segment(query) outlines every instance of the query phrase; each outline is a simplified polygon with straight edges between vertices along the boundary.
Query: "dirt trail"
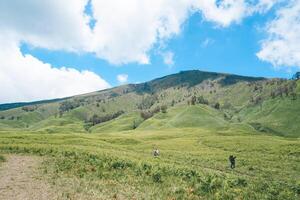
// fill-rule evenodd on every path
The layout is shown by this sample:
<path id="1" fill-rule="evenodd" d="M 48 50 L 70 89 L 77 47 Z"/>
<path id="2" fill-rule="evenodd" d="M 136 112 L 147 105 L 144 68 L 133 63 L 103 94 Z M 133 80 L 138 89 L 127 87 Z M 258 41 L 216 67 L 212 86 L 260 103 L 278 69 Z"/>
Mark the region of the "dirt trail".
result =
<path id="1" fill-rule="evenodd" d="M 13 155 L 6 155 L 6 161 L 0 165 L 0 199 L 3 200 L 51 200 L 57 199 L 56 193 L 52 190 L 50 185 L 47 182 L 42 176 L 38 168 L 42 161 L 42 158 L 33 156 Z"/>

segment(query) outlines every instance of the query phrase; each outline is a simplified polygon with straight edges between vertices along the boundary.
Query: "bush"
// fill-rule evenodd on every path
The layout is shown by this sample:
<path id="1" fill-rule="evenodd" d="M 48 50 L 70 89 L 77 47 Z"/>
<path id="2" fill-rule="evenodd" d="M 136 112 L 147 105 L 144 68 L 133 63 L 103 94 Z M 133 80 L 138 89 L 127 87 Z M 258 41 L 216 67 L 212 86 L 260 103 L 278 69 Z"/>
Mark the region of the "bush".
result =
<path id="1" fill-rule="evenodd" d="M 37 106 L 23 106 L 22 109 L 23 110 L 26 112 L 32 112 L 36 110 L 37 108 Z"/>
<path id="2" fill-rule="evenodd" d="M 220 104 L 218 102 L 214 104 L 214 108 L 216 109 L 220 109 Z"/>
<path id="3" fill-rule="evenodd" d="M 146 120 L 152 117 L 153 115 L 153 113 L 149 111 L 142 111 L 141 113 L 141 117 L 145 120 Z"/>
<path id="4" fill-rule="evenodd" d="M 80 103 L 75 101 L 65 101 L 61 103 L 60 102 L 59 111 L 63 113 L 63 112 L 67 112 L 68 111 L 76 108 L 80 106 Z"/>
<path id="5" fill-rule="evenodd" d="M 153 182 L 158 183 L 162 183 L 162 177 L 160 173 L 159 172 L 155 172 L 152 176 Z"/>
<path id="6" fill-rule="evenodd" d="M 209 104 L 208 100 L 203 97 L 204 96 L 199 96 L 197 100 L 199 104 L 203 104 L 208 105 Z"/>
<path id="7" fill-rule="evenodd" d="M 110 114 L 103 116 L 99 116 L 95 114 L 91 117 L 93 118 L 90 118 L 87 122 L 92 124 L 93 126 L 97 124 L 103 123 L 104 122 L 109 121 L 118 117 L 123 114 L 124 114 L 124 111 L 120 110 L 122 111 L 115 112 L 117 113 Z"/>
<path id="8" fill-rule="evenodd" d="M 4 156 L 0 155 L 0 162 L 5 162 L 6 160 Z"/>
<path id="9" fill-rule="evenodd" d="M 162 106 L 161 107 L 161 112 L 163 113 L 167 113 L 167 107 L 168 106 L 164 105 Z"/>

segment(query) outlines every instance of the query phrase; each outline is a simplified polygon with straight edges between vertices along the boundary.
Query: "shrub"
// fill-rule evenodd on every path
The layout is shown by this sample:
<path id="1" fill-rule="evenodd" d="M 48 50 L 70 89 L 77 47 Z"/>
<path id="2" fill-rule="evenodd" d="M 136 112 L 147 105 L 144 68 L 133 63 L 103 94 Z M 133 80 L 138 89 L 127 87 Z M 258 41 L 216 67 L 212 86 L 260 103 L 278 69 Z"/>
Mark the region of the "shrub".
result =
<path id="1" fill-rule="evenodd" d="M 158 183 L 162 183 L 162 177 L 160 173 L 159 172 L 155 172 L 152 176 L 153 182 Z"/>
<path id="2" fill-rule="evenodd" d="M 59 111 L 62 112 L 66 112 L 70 110 L 74 109 L 80 106 L 80 103 L 75 101 L 65 101 L 61 103 L 60 102 Z"/>
<path id="3" fill-rule="evenodd" d="M 32 112 L 37 109 L 37 106 L 23 106 L 22 109 L 23 110 L 26 112 Z"/>
<path id="4" fill-rule="evenodd" d="M 199 104 L 203 104 L 208 105 L 209 104 L 208 100 L 203 97 L 204 96 L 199 96 L 197 100 Z"/>
<path id="5" fill-rule="evenodd" d="M 162 106 L 161 107 L 161 112 L 163 113 L 167 113 L 167 107 L 168 106 L 164 105 Z"/>
<path id="6" fill-rule="evenodd" d="M 214 104 L 214 108 L 216 109 L 220 109 L 220 104 L 218 102 Z"/>
<path id="7" fill-rule="evenodd" d="M 152 117 L 153 115 L 153 113 L 149 111 L 142 111 L 141 113 L 141 117 L 145 120 L 146 120 Z"/>
<path id="8" fill-rule="evenodd" d="M 118 117 L 123 114 L 124 114 L 124 111 L 120 110 L 122 111 L 115 112 L 117 113 L 110 114 L 103 116 L 99 116 L 95 114 L 92 116 L 93 117 L 89 119 L 88 122 L 92 124 L 93 126 L 97 124 L 103 123 L 104 122 L 109 121 Z"/>
<path id="9" fill-rule="evenodd" d="M 196 96 L 194 96 L 192 97 L 190 103 L 191 101 L 191 105 L 195 105 L 196 104 L 196 100 L 197 100 Z"/>

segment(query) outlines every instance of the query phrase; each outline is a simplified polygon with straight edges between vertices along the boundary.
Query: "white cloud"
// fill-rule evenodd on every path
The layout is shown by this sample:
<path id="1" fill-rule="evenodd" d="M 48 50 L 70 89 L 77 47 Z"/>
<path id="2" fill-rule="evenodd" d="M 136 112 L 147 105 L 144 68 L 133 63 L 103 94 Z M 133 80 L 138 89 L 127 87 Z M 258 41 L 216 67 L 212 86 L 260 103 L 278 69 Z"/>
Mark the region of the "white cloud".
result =
<path id="1" fill-rule="evenodd" d="M 0 44 L 1 48 L 0 55 L 0 60 L 1 64 L 0 71 L 0 103 L 23 101 L 29 101 L 55 98 L 68 96 L 90 92 L 111 87 L 108 83 L 99 76 L 92 72 L 88 71 L 80 71 L 70 68 L 54 68 L 49 64 L 42 62 L 30 55 L 22 55 L 16 43 L 11 43 L 7 38 L 0 38 Z"/>
<path id="2" fill-rule="evenodd" d="M 15 40 L 25 42 L 37 47 L 45 48 L 53 50 L 84 51 L 90 50 L 89 49 L 92 33 L 88 25 L 89 17 L 84 14 L 84 8 L 88 1 L 89 0 L 45 0 L 41 1 L 35 0 L 11 0 L 9 1 L 0 1 L 0 35 L 4 32 L 8 35 L 13 35 Z"/>
<path id="3" fill-rule="evenodd" d="M 292 0 L 288 6 L 282 8 L 277 11 L 277 17 L 267 25 L 266 29 L 268 34 L 268 38 L 263 41 L 261 49 L 257 54 L 258 58 L 265 61 L 272 63 L 275 67 L 279 68 L 284 66 L 289 67 L 300 67 L 300 19 L 300 0 Z"/>
<path id="4" fill-rule="evenodd" d="M 263 8 L 268 8 L 272 6 L 274 0 L 260 0 L 261 3 L 251 4 L 244 0 L 224 0 L 220 1 L 216 0 L 149 0 L 91 0 L 93 17 L 96 21 L 95 27 L 91 30 L 88 24 L 91 19 L 89 15 L 83 13 L 88 0 L 45 0 L 41 1 L 33 0 L 11 0 L 9 1 L 0 1 L 0 34 L 5 31 L 14 36 L 16 40 L 25 42 L 37 47 L 45 48 L 55 50 L 63 50 L 79 52 L 88 52 L 95 53 L 98 57 L 106 60 L 114 64 L 122 64 L 132 62 L 137 62 L 143 64 L 147 64 L 151 62 L 149 56 L 149 51 L 157 44 L 163 43 L 176 35 L 180 34 L 183 24 L 191 14 L 197 12 L 201 13 L 204 19 L 215 23 L 220 26 L 226 27 L 233 23 L 238 23 L 245 17 L 253 13 L 256 7 Z"/>
<path id="5" fill-rule="evenodd" d="M 170 67 L 172 67 L 174 64 L 174 53 L 170 51 L 165 52 L 161 53 L 163 58 L 163 62 Z"/>
<path id="6" fill-rule="evenodd" d="M 162 46 L 169 39 L 180 34 L 184 23 L 191 14 L 198 12 L 203 16 L 203 20 L 210 21 L 221 27 L 226 27 L 233 23 L 238 23 L 244 18 L 256 12 L 264 12 L 272 7 L 276 0 L 262 0 L 258 1 L 246 0 L 143 0 L 91 0 L 93 15 L 96 23 L 93 29 L 89 28 L 90 16 L 84 13 L 88 0 L 45 0 L 41 1 L 35 0 L 12 0 L 8 1 L 0 1 L 0 41 L 1 45 L 0 56 L 0 75 L 1 91 L 0 102 L 32 100 L 47 98 L 61 97 L 104 88 L 109 86 L 102 78 L 91 72 L 80 72 L 71 68 L 55 68 L 49 64 L 43 63 L 33 56 L 21 54 L 19 46 L 23 42 L 35 47 L 53 50 L 60 50 L 80 53 L 85 52 L 92 53 L 114 64 L 123 64 L 133 62 L 144 64 L 151 63 L 149 52 L 157 46 Z M 163 56 L 165 63 L 173 64 L 173 54 L 169 52 Z M 285 36 L 284 42 L 289 41 L 291 36 Z M 291 60 L 298 60 L 295 56 Z"/>
<path id="7" fill-rule="evenodd" d="M 127 82 L 128 80 L 128 75 L 126 74 L 120 74 L 118 75 L 117 76 L 117 80 L 120 81 L 118 82 L 122 84 Z"/>

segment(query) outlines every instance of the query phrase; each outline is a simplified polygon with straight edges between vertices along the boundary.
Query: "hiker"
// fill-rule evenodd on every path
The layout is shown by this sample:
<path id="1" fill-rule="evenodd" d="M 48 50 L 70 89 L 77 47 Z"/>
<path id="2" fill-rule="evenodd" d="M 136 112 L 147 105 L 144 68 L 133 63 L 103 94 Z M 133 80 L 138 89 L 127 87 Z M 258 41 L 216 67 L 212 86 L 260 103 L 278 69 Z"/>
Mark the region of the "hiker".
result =
<path id="1" fill-rule="evenodd" d="M 231 169 L 234 169 L 235 167 L 235 161 L 236 157 L 232 155 L 230 155 L 229 158 L 230 165 Z"/>
<path id="2" fill-rule="evenodd" d="M 154 157 L 158 157 L 160 153 L 158 149 L 156 147 L 153 151 L 153 155 Z"/>

